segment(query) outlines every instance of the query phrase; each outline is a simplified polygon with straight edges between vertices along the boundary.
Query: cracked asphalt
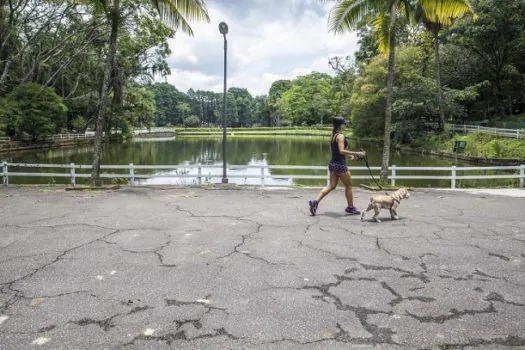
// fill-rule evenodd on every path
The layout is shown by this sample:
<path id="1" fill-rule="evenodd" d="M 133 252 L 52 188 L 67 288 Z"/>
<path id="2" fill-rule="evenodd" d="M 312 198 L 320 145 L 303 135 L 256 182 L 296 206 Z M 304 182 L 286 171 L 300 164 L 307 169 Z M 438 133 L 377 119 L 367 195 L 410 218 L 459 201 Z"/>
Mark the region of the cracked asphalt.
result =
<path id="1" fill-rule="evenodd" d="M 341 189 L 329 195 L 321 204 L 316 217 L 309 216 L 307 202 L 318 190 L 231 190 L 159 187 L 155 188 L 126 188 L 115 191 L 69 192 L 58 189 L 7 188 L 0 191 L 0 349 L 338 349 L 496 349 L 525 348 L 525 199 L 419 189 L 397 209 L 401 220 L 391 221 L 386 211 L 381 212 L 382 223 L 361 222 L 359 217 L 344 214 L 344 197 Z M 356 188 L 355 204 L 366 207 L 370 193 Z"/>

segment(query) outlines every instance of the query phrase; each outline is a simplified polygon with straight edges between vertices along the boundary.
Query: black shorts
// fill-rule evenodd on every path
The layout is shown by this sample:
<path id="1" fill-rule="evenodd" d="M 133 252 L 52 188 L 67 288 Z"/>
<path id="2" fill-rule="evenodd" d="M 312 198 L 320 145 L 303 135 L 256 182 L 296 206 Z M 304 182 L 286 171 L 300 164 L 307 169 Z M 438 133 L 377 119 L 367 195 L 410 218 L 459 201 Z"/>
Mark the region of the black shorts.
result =
<path id="1" fill-rule="evenodd" d="M 342 173 L 346 173 L 348 170 L 347 166 L 343 164 L 329 162 L 328 168 L 330 172 L 334 172 L 338 174 Z"/>

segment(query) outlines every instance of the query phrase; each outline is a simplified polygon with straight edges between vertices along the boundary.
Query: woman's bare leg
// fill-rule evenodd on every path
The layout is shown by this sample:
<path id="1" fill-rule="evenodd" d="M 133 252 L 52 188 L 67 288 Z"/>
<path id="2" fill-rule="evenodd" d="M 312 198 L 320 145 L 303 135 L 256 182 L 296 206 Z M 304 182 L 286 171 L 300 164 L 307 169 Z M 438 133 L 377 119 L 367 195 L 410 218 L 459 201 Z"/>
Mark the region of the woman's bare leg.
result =
<path id="1" fill-rule="evenodd" d="M 344 173 L 340 173 L 339 176 L 345 187 L 345 193 L 348 205 L 350 208 L 354 207 L 353 202 L 353 196 L 352 187 L 351 174 L 349 170 L 348 172 Z"/>
<path id="2" fill-rule="evenodd" d="M 319 193 L 316 198 L 317 202 L 319 202 L 329 193 L 337 187 L 337 184 L 339 179 L 338 175 L 334 172 L 330 172 L 330 178 L 328 186 L 324 187 Z"/>

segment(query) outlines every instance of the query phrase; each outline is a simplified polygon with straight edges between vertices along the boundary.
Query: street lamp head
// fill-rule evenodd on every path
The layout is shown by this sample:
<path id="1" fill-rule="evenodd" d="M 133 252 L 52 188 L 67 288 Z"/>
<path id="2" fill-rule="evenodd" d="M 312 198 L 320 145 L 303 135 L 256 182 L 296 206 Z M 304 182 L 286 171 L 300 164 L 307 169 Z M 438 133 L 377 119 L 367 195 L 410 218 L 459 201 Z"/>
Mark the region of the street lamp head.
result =
<path id="1" fill-rule="evenodd" d="M 224 35 L 228 34 L 228 25 L 224 22 L 220 22 L 219 27 L 219 29 L 220 33 Z"/>

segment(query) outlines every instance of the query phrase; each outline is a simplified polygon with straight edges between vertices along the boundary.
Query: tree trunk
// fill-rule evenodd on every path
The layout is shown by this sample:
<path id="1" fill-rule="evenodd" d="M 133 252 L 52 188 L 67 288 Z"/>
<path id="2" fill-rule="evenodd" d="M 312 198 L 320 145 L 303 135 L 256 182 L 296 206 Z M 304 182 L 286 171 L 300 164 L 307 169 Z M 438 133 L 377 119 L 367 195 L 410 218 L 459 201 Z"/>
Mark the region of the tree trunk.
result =
<path id="1" fill-rule="evenodd" d="M 391 32 L 389 40 L 389 50 L 388 67 L 387 90 L 386 102 L 385 117 L 384 143 L 383 147 L 382 162 L 380 177 L 381 180 L 386 181 L 388 178 L 388 171 L 391 142 L 391 128 L 392 114 L 393 92 L 393 86 L 395 58 L 395 48 L 396 42 L 395 33 Z"/>
<path id="2" fill-rule="evenodd" d="M 438 92 L 438 104 L 440 117 L 439 122 L 439 130 L 441 133 L 444 129 L 445 123 L 445 115 L 443 103 L 443 99 L 441 82 L 440 73 L 440 67 L 439 44 L 439 34 L 436 30 L 434 33 L 435 45 L 435 68 L 436 80 Z"/>
<path id="3" fill-rule="evenodd" d="M 101 186 L 100 171 L 100 166 L 104 143 L 104 133 L 107 116 L 107 111 L 109 103 L 109 97 L 108 95 L 111 83 L 110 78 L 112 72 L 115 68 L 116 61 L 117 43 L 120 14 L 120 0 L 113 0 L 113 7 L 109 17 L 111 25 L 111 30 L 107 60 L 106 66 L 104 72 L 103 81 L 101 90 L 99 108 L 96 123 L 96 129 L 94 147 L 94 156 L 92 168 L 92 175 L 91 179 L 94 186 Z"/>
<path id="4" fill-rule="evenodd" d="M 9 59 L 5 64 L 3 72 L 0 78 L 0 87 L 3 87 L 5 82 L 7 79 L 8 74 L 10 66 L 12 62 Z M 3 91 L 3 88 L 2 89 Z"/>

